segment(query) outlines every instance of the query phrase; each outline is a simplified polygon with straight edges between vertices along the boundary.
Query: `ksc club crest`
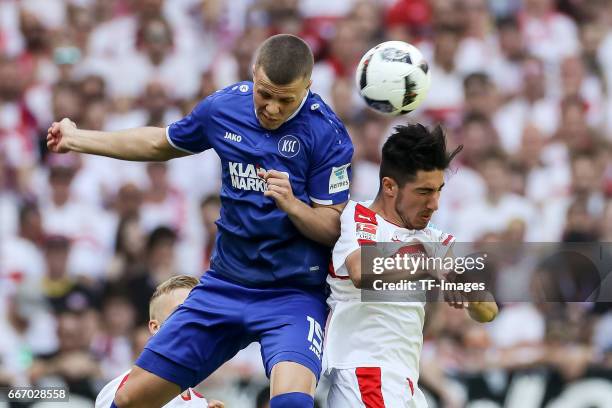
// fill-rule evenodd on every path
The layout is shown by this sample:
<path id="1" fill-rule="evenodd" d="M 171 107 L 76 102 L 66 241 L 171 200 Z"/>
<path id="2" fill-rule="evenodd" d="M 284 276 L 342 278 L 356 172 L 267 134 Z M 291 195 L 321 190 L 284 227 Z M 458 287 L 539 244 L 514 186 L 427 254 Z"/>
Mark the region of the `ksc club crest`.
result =
<path id="1" fill-rule="evenodd" d="M 278 150 L 281 155 L 285 157 L 290 158 L 295 157 L 299 153 L 300 149 L 300 143 L 297 137 L 291 135 L 288 135 L 281 137 L 278 143 Z"/>

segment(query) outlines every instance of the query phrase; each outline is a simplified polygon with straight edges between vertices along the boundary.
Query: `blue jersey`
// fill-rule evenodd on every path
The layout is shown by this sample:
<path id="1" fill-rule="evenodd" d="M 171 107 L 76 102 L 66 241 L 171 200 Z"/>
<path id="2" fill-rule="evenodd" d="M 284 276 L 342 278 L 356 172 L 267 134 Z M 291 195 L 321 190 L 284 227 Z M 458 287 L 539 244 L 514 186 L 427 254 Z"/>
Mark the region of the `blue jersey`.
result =
<path id="1" fill-rule="evenodd" d="M 167 139 L 175 148 L 192 153 L 198 153 L 211 148 L 220 156 L 222 168 L 221 209 L 215 248 L 211 262 L 211 268 L 230 279 L 249 286 L 293 285 L 316 286 L 324 284 L 331 249 L 305 238 L 297 229 L 284 211 L 278 209 L 274 200 L 263 195 L 267 183 L 257 176 L 257 169 L 282 171 L 288 174 L 295 197 L 308 204 L 315 203 L 326 205 L 339 204 L 348 200 L 353 146 L 344 125 L 318 95 L 309 93 L 295 113 L 276 130 L 267 130 L 260 125 L 255 114 L 252 82 L 241 82 L 211 95 L 199 103 L 191 114 L 167 127 Z M 193 180 L 194 184 L 208 181 Z"/>

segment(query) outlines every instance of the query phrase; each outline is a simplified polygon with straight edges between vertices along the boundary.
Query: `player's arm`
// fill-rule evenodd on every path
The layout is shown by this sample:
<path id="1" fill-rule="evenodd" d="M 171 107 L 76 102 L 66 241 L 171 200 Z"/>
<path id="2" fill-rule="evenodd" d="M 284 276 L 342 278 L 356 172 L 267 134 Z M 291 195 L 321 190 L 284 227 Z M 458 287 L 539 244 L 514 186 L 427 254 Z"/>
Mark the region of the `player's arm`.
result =
<path id="1" fill-rule="evenodd" d="M 109 132 L 86 130 L 78 129 L 75 123 L 65 117 L 59 122 L 54 122 L 48 130 L 47 139 L 47 146 L 50 151 L 58 153 L 65 153 L 69 151 L 92 154 L 133 161 L 163 161 L 188 155 L 189 153 L 175 148 L 167 141 L 165 128 L 146 127 Z"/>
<path id="2" fill-rule="evenodd" d="M 340 235 L 340 216 L 346 204 L 347 203 L 325 206 L 314 203 L 312 207 L 297 199 L 295 205 L 287 212 L 291 220 L 298 230 L 305 236 L 315 241 L 331 247 L 335 244 Z"/>
<path id="3" fill-rule="evenodd" d="M 494 297 L 490 291 L 485 290 L 467 293 L 459 292 L 446 293 L 447 301 L 450 305 L 456 308 L 466 308 L 470 317 L 477 322 L 484 323 L 492 321 L 497 316 L 499 309 Z M 469 277 L 468 274 L 456 274 L 452 272 L 455 281 L 467 281 Z M 454 257 L 452 249 L 448 250 L 446 257 Z"/>
<path id="4" fill-rule="evenodd" d="M 399 282 L 403 280 L 410 281 L 415 281 L 423 279 L 432 278 L 431 274 L 424 270 L 413 271 L 401 269 L 401 270 L 394 269 L 384 270 L 383 274 L 377 275 L 386 282 L 392 283 L 393 282 Z M 361 251 L 361 247 L 347 256 L 345 263 L 350 278 L 356 288 L 362 288 L 362 274 Z"/>
<path id="5" fill-rule="evenodd" d="M 267 181 L 267 189 L 264 193 L 265 196 L 273 198 L 280 209 L 286 212 L 293 223 L 296 227 L 303 235 L 312 240 L 331 247 L 334 245 L 340 235 L 340 216 L 346 203 L 334 205 L 323 205 L 313 204 L 312 207 L 298 199 L 293 194 L 292 189 L 287 174 L 274 170 L 260 171 L 258 174 Z"/>

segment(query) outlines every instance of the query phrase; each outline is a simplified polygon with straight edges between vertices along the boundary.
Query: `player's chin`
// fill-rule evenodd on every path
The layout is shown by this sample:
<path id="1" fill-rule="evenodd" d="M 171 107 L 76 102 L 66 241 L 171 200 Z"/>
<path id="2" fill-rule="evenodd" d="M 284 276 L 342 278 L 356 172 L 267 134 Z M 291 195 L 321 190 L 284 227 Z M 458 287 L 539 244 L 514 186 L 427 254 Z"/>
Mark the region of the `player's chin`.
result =
<path id="1" fill-rule="evenodd" d="M 279 128 L 282 125 L 283 121 L 279 120 L 271 120 L 264 118 L 259 115 L 257 115 L 258 120 L 261 126 L 266 129 L 269 130 L 275 130 Z"/>
<path id="2" fill-rule="evenodd" d="M 420 218 L 415 222 L 413 224 L 415 229 L 420 230 L 426 228 L 429 223 L 429 219 L 425 220 L 422 219 L 424 218 Z"/>

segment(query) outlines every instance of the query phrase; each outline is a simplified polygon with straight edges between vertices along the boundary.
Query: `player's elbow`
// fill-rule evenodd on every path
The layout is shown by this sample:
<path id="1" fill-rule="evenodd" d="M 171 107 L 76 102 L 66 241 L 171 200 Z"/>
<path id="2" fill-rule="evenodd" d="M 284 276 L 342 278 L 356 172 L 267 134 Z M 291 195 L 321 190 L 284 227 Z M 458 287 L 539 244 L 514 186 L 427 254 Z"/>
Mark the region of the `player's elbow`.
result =
<path id="1" fill-rule="evenodd" d="M 361 278 L 359 277 L 351 277 L 351 280 L 353 284 L 357 289 L 361 289 L 361 283 L 362 285 Z"/>
<path id="2" fill-rule="evenodd" d="M 351 281 L 355 287 L 355 288 L 360 289 L 362 288 L 362 284 L 361 273 L 350 273 L 349 271 L 349 276 L 351 280 Z"/>
<path id="3" fill-rule="evenodd" d="M 121 408 L 139 408 L 147 406 L 143 405 L 141 401 L 138 401 L 129 394 L 124 388 L 120 388 L 117 392 L 114 398 L 114 402 L 116 407 Z"/>

